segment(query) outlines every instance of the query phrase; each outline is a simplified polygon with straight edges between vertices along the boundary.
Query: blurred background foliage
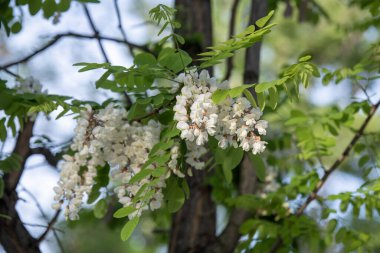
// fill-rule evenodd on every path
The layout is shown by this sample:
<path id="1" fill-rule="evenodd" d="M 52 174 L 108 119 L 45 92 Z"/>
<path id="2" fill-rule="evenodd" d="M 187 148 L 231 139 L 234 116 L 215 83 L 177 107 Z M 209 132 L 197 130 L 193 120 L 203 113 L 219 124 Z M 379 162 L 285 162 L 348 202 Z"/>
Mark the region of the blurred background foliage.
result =
<path id="1" fill-rule="evenodd" d="M 263 40 L 260 82 L 275 79 L 284 67 L 295 62 L 302 55 L 310 54 L 319 67 L 332 71 L 344 67 L 353 67 L 362 60 L 372 44 L 379 41 L 380 2 L 368 0 L 311 0 L 306 10 L 301 10 L 303 0 L 270 0 L 269 9 L 276 9 L 276 14 L 273 20 L 277 25 L 270 34 Z M 264 158 L 267 168 L 277 173 L 278 184 L 288 184 L 292 176 L 306 175 L 314 170 L 318 172 L 323 164 L 332 164 L 350 140 L 354 129 L 358 129 L 365 118 L 366 104 L 361 104 L 349 107 L 352 101 L 362 101 L 366 99 L 363 89 L 354 80 L 346 79 L 339 83 L 325 87 L 320 78 L 316 79 L 309 91 L 301 90 L 302 97 L 298 103 L 281 102 L 276 111 L 267 106 L 264 114 L 270 123 L 269 146 Z M 63 221 L 57 226 L 64 229 L 61 241 L 66 252 L 100 253 L 105 252 L 165 252 L 170 225 L 170 215 L 162 210 L 145 216 L 131 240 L 123 242 L 118 238 L 123 221 L 112 219 L 112 210 L 117 210 L 115 203 L 110 199 L 110 209 L 104 219 L 97 219 L 90 210 L 83 211 L 80 221 L 67 223 Z M 338 169 L 345 174 L 339 174 L 326 186 L 334 188 L 334 183 L 352 176 L 359 182 L 379 177 L 380 118 L 377 113 L 368 127 L 365 135 L 355 147 L 355 154 Z M 364 215 L 366 206 L 359 207 L 361 214 L 352 215 L 353 205 L 342 205 L 343 201 L 339 200 L 321 201 L 321 206 L 340 209 L 334 216 L 338 222 L 338 227 L 348 227 L 360 233 L 372 234 L 372 239 L 365 241 L 367 251 L 380 252 L 380 221 L 378 213 Z M 296 144 L 297 132 L 306 129 L 313 129 L 313 133 L 325 140 L 334 137 L 333 145 L 326 144 L 327 153 L 319 159 L 299 159 L 300 154 Z M 234 0 L 212 0 L 214 43 L 225 41 L 228 37 L 229 18 Z M 224 226 L 229 209 L 224 204 L 223 197 L 234 196 L 236 188 L 224 183 L 223 175 L 217 172 L 210 180 L 210 184 L 214 186 L 214 199 L 221 204 L 218 208 L 218 231 Z M 135 1 L 134 6 L 121 11 L 130 12 L 146 21 L 138 25 L 145 28 L 146 41 L 159 41 L 155 36 L 157 29 L 148 21 L 149 1 Z M 39 2 L 44 18 L 54 19 L 64 11 L 71 11 L 67 7 L 67 1 L 62 1 L 55 5 L 50 1 Z M 9 4 L 3 0 L 0 4 L 2 14 L 6 12 L 7 20 L 2 20 L 2 26 L 12 33 L 20 32 L 22 21 L 6 8 Z M 241 0 L 237 11 L 236 34 L 247 27 L 251 0 Z M 232 83 L 237 85 L 241 83 L 244 64 L 244 49 L 235 54 Z M 348 252 L 341 244 L 325 245 L 326 241 L 333 239 L 325 238 L 316 238 L 314 252 Z M 368 80 L 363 83 L 372 101 L 376 91 L 379 96 L 380 86 L 377 80 Z M 285 124 L 288 120 L 294 118 L 295 111 L 309 115 L 308 121 L 300 124 Z M 328 221 L 321 219 L 321 209 L 315 208 L 308 213 L 324 227 Z M 341 122 L 345 127 L 334 129 L 335 125 L 330 123 L 346 107 L 344 118 Z M 221 64 L 216 67 L 216 75 L 220 78 L 224 77 L 225 65 Z M 311 252 L 309 246 L 303 246 L 300 240 L 300 252 Z M 37 14 L 39 10 L 35 5 L 28 7 L 32 14 Z M 380 210 L 379 201 L 375 198 L 374 208 Z M 338 193 L 333 189 L 324 189 L 325 193 Z M 300 204 L 296 200 L 291 204 L 296 207 Z M 18 1 L 22 6 L 29 1 Z M 52 248 L 59 249 L 54 242 Z M 3 41 L 6 35 L 2 33 Z M 101 11 L 108 13 L 107 9 Z"/>

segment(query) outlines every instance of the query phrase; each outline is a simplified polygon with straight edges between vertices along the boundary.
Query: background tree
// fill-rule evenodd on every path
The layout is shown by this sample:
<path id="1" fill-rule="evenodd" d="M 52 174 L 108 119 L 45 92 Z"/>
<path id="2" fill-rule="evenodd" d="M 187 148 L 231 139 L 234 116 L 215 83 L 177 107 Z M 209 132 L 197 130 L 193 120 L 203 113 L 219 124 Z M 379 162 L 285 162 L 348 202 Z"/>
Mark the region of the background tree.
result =
<path id="1" fill-rule="evenodd" d="M 23 13 L 40 14 L 56 23 L 73 8 L 81 8 L 91 30 L 90 34 L 67 31 L 52 36 L 41 47 L 15 60 L 5 61 L 0 67 L 8 81 L 1 81 L 0 107 L 4 116 L 0 121 L 0 138 L 4 146 L 14 145 L 12 152 L 2 151 L 0 190 L 0 241 L 6 252 L 40 252 L 40 244 L 52 232 L 62 250 L 73 252 L 99 251 L 99 246 L 84 248 L 86 237 L 97 237 L 95 230 L 110 228 L 110 244 L 105 244 L 105 250 L 143 252 L 159 250 L 159 246 L 167 243 L 169 252 L 299 252 L 349 251 L 375 252 L 378 229 L 378 165 L 379 123 L 375 113 L 379 105 L 376 91 L 379 68 L 378 33 L 377 27 L 380 4 L 372 1 L 349 1 L 344 4 L 332 1 L 197 1 L 178 0 L 173 4 L 177 11 L 161 4 L 150 11 L 150 18 L 155 32 L 159 31 L 160 41 L 151 36 L 146 44 L 131 43 L 123 24 L 124 13 L 117 0 L 113 2 L 119 35 L 111 36 L 99 28 L 88 3 L 98 1 L 48 1 L 2 1 L 1 6 L 1 24 L 10 39 L 22 29 Z M 37 224 L 25 224 L 16 207 L 21 192 L 30 192 L 18 185 L 29 157 L 42 154 L 51 166 L 56 167 L 63 154 L 74 156 L 75 149 L 67 143 L 58 146 L 47 137 L 34 134 L 33 130 L 43 114 L 53 114 L 57 110 L 60 118 L 71 112 L 78 116 L 87 103 L 92 106 L 88 122 L 111 103 L 121 101 L 128 112 L 127 121 L 142 128 L 151 119 L 159 121 L 163 130 L 146 163 L 128 183 L 146 189 L 160 189 L 156 181 L 170 170 L 167 166 L 174 145 L 191 147 L 182 140 L 173 116 L 177 98 L 169 91 L 173 85 L 185 85 L 175 77 L 181 72 L 189 73 L 191 65 L 199 66 L 197 70 L 206 69 L 220 80 L 229 79 L 231 88 L 213 91 L 212 99 L 214 104 L 222 104 L 226 100 L 244 96 L 250 101 L 252 107 L 260 108 L 270 125 L 264 140 L 268 142 L 267 150 L 260 155 L 244 152 L 241 147 L 222 150 L 214 137 L 209 137 L 206 154 L 201 158 L 205 169 L 199 170 L 186 166 L 186 147 L 180 152 L 179 167 L 180 173 L 172 171 L 163 190 L 162 208 L 152 212 L 144 212 L 140 219 L 131 214 L 139 211 L 135 204 L 150 200 L 152 191 L 135 195 L 131 203 L 122 207 L 113 192 L 117 182 L 109 183 L 109 165 L 95 167 L 97 174 L 88 201 L 91 206 L 81 214 L 81 221 L 69 225 L 75 228 L 66 232 L 62 243 L 54 225 L 60 214 L 60 209 L 49 218 L 34 196 L 42 215 L 47 221 L 44 230 L 37 237 L 27 229 Z M 66 38 L 95 40 L 102 59 L 97 63 L 79 63 L 80 72 L 99 69 L 102 75 L 96 82 L 96 89 L 111 91 L 98 103 L 41 93 L 34 80 L 21 80 L 26 77 L 21 67 L 16 69 Z M 321 191 L 329 178 L 340 169 L 361 179 L 362 186 L 352 191 L 342 192 Z M 332 87 L 334 82 L 350 90 L 343 102 L 317 107 L 311 95 L 321 89 L 321 83 Z M 113 65 L 105 47 L 107 40 L 127 47 L 133 59 L 133 65 L 126 67 Z M 132 241 L 116 247 L 111 231 L 122 226 L 121 237 L 126 240 L 138 224 L 134 237 L 146 242 L 144 247 Z M 91 166 L 87 165 L 78 172 L 82 179 Z M 217 213 L 223 215 L 224 225 L 217 224 Z M 149 9 L 141 4 L 140 8 L 145 15 Z M 223 34 L 235 38 L 225 42 Z M 101 127 L 107 123 L 100 121 L 93 124 Z M 311 54 L 319 67 L 311 63 Z M 71 244 L 76 235 L 84 235 Z M 260 42 L 265 34 L 263 51 Z M 101 219 L 101 223 L 94 221 L 94 216 Z M 184 180 L 179 174 L 186 174 Z"/>

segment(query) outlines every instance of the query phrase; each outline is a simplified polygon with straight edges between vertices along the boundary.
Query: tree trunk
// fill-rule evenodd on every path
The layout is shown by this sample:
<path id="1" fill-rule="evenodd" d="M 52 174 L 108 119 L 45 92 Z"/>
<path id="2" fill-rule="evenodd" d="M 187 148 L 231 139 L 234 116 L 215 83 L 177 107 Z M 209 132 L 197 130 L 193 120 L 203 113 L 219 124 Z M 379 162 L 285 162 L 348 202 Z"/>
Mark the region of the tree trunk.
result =
<path id="1" fill-rule="evenodd" d="M 197 171 L 188 181 L 190 188 L 190 199 L 186 201 L 183 207 L 173 218 L 170 238 L 169 253 L 186 253 L 190 252 L 215 253 L 232 253 L 235 249 L 240 238 L 239 227 L 249 215 L 247 211 L 240 209 L 233 210 L 227 226 L 219 237 L 215 236 L 216 216 L 215 204 L 211 201 L 211 188 L 205 184 L 206 171 Z M 177 18 L 184 27 L 178 32 L 186 37 L 186 43 L 183 49 L 190 53 L 193 58 L 207 46 L 212 45 L 211 13 L 210 0 L 205 1 L 199 0 L 194 1 L 188 0 L 177 0 L 176 4 L 179 14 Z M 260 56 L 261 42 L 246 50 L 244 74 L 244 82 L 248 84 L 258 82 L 260 67 Z M 256 176 L 254 167 L 246 154 L 239 168 L 240 174 L 239 190 L 240 194 L 245 194 L 254 193 L 256 182 Z M 249 24 L 253 24 L 258 19 L 266 15 L 267 9 L 267 1 L 257 0 L 253 0 L 252 4 Z M 251 93 L 255 95 L 254 89 L 250 89 Z"/>
<path id="2" fill-rule="evenodd" d="M 197 171 L 193 170 L 193 176 L 187 178 L 190 190 L 190 196 L 182 208 L 173 216 L 170 236 L 169 253 L 181 253 L 198 252 L 203 248 L 211 241 L 215 240 L 216 224 L 216 208 L 211 198 L 211 187 L 205 183 L 207 171 Z M 212 32 L 211 9 L 210 0 L 176 0 L 175 6 L 178 10 L 178 15 L 176 18 L 182 25 L 178 32 L 186 38 L 186 44 L 182 46 L 182 49 L 188 52 L 193 59 L 207 47 L 212 45 Z"/>
<path id="3" fill-rule="evenodd" d="M 23 224 L 16 210 L 16 205 L 18 198 L 16 188 L 21 177 L 26 161 L 26 160 L 30 153 L 29 141 L 33 133 L 34 122 L 29 120 L 24 125 L 23 130 L 19 133 L 13 153 L 19 155 L 21 159 L 21 168 L 16 168 L 11 172 L 4 176 L 5 187 L 4 196 L 0 200 L 0 214 L 4 216 L 0 216 L 0 243 L 8 253 L 36 253 L 40 252 L 39 247 L 39 242 L 31 236 Z"/>
<path id="4" fill-rule="evenodd" d="M 32 237 L 26 229 L 23 224 L 15 208 L 15 205 L 17 201 L 17 195 L 16 191 L 11 192 L 13 193 L 5 194 L 0 201 L 0 214 L 8 216 L 9 218 L 4 217 L 0 217 L 0 240 L 1 244 L 5 250 L 9 253 L 37 253 L 41 252 L 39 249 L 37 240 Z"/>

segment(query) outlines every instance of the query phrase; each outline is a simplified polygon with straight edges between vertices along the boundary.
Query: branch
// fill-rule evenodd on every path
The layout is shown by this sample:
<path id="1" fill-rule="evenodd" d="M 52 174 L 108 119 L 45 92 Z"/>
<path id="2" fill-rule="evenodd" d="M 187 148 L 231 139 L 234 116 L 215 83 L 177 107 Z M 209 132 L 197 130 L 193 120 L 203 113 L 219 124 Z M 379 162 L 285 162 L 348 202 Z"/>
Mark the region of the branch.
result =
<path id="1" fill-rule="evenodd" d="M 28 156 L 38 154 L 40 154 L 44 156 L 46 160 L 51 166 L 56 167 L 60 159 L 55 155 L 48 149 L 46 148 L 41 147 L 39 148 L 34 148 L 30 149 Z"/>
<path id="2" fill-rule="evenodd" d="M 26 160 L 30 151 L 29 143 L 33 133 L 34 121 L 32 121 L 28 119 L 28 121 L 24 124 L 24 128 L 20 131 L 16 141 L 16 144 L 14 149 L 13 152 L 21 157 L 21 169 L 13 171 L 9 173 L 4 176 L 5 188 L 8 193 L 9 193 L 15 190 L 16 188 L 23 171 Z"/>
<path id="3" fill-rule="evenodd" d="M 88 9 L 86 5 L 87 4 L 83 4 L 83 6 L 86 16 L 93 31 L 94 33 L 93 37 L 94 36 L 98 42 L 99 47 L 103 56 L 105 60 L 105 62 L 110 62 L 104 48 L 101 40 L 99 37 L 99 32 L 96 27 Z"/>
<path id="4" fill-rule="evenodd" d="M 26 226 L 34 227 L 47 228 L 48 226 L 49 225 L 37 224 L 24 222 L 22 223 Z M 65 232 L 61 229 L 54 227 L 52 227 L 51 230 L 53 230 L 63 233 Z"/>
<path id="5" fill-rule="evenodd" d="M 352 149 L 356 143 L 363 135 L 364 131 L 368 124 L 380 105 L 380 99 L 376 104 L 372 106 L 370 111 L 363 123 L 354 136 L 348 145 L 344 150 L 338 159 L 333 163 L 329 169 L 325 171 L 325 173 L 317 185 L 309 196 L 306 200 L 304 204 L 298 208 L 295 214 L 298 217 L 302 215 L 311 202 L 317 198 L 318 193 L 329 177 L 348 157 Z M 282 246 L 283 242 L 279 237 L 272 247 L 269 253 L 274 253 Z"/>
<path id="6" fill-rule="evenodd" d="M 60 214 L 61 210 L 57 210 L 54 216 L 53 217 L 49 222 L 46 229 L 37 240 L 37 243 L 39 243 L 43 241 L 49 232 L 53 227 L 53 226 L 56 222 Z"/>
<path id="7" fill-rule="evenodd" d="M 229 25 L 229 34 L 228 38 L 231 38 L 235 33 L 235 27 L 237 15 L 237 8 L 239 4 L 240 0 L 234 0 L 231 11 L 231 13 Z M 230 77 L 232 73 L 233 65 L 233 57 L 231 57 L 227 59 L 227 64 L 226 69 L 227 67 L 226 74 L 224 80 L 228 80 Z"/>
<path id="8" fill-rule="evenodd" d="M 32 192 L 30 192 L 27 188 L 23 187 L 22 186 L 21 190 L 28 194 L 32 199 L 34 201 L 42 216 L 48 223 L 48 225 L 44 227 L 47 227 L 48 229 L 50 221 L 49 223 L 48 221 L 49 219 L 43 209 L 39 202 Z M 56 230 L 60 231 L 58 229 L 54 228 L 52 228 L 53 234 L 62 253 L 63 251 L 64 253 L 64 249 L 62 244 L 56 231 Z M 59 210 L 55 211 L 57 212 L 56 215 L 61 211 Z M 39 243 L 38 238 L 36 242 L 37 244 Z M 26 225 L 28 225 L 27 223 Z"/>
<path id="9" fill-rule="evenodd" d="M 5 68 L 3 68 L 3 71 L 12 76 L 16 78 L 21 78 L 19 75 Z"/>
<path id="10" fill-rule="evenodd" d="M 125 43 L 128 47 L 131 55 L 134 56 L 133 47 L 127 42 L 127 38 L 126 34 L 122 25 L 122 21 L 119 7 L 118 2 L 118 0 L 114 0 L 115 11 L 116 11 L 118 23 L 118 27 L 122 35 L 123 39 Z"/>
<path id="11" fill-rule="evenodd" d="M 57 34 L 46 44 L 32 53 L 20 59 L 6 64 L 2 66 L 0 66 L 0 70 L 4 70 L 5 72 L 5 69 L 18 64 L 26 62 L 32 58 L 33 57 L 47 49 L 52 46 L 56 44 L 60 39 L 68 37 L 76 38 L 81 39 L 98 39 L 91 35 L 84 34 L 72 32 L 66 32 L 68 33 Z M 150 52 L 150 51 L 147 46 L 134 44 L 134 43 L 127 42 L 121 39 L 105 36 L 100 36 L 99 34 L 98 38 L 101 40 L 105 40 L 114 42 L 119 43 L 127 44 L 127 45 L 140 50 Z"/>

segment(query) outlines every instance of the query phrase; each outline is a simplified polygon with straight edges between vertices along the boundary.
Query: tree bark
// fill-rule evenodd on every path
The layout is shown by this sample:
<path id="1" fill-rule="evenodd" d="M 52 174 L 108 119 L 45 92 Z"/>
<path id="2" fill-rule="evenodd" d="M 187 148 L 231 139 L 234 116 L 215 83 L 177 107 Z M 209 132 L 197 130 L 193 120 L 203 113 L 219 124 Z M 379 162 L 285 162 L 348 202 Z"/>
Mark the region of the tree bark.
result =
<path id="1" fill-rule="evenodd" d="M 182 208 L 173 216 L 170 236 L 169 249 L 169 253 L 183 253 L 198 252 L 210 242 L 215 240 L 216 224 L 216 207 L 211 198 L 211 187 L 204 182 L 207 176 L 207 171 L 199 171 L 193 170 L 193 176 L 187 178 L 190 190 L 190 196 Z M 212 46 L 212 31 L 211 8 L 210 0 L 176 0 L 175 6 L 178 10 L 178 14 L 176 18 L 182 25 L 178 32 L 185 37 L 186 43 L 181 48 L 189 53 L 192 58 L 197 58 L 197 54 L 203 52 L 207 46 Z M 213 71 L 210 68 L 209 72 Z"/>
<path id="2" fill-rule="evenodd" d="M 182 209 L 173 217 L 169 247 L 169 253 L 209 252 L 218 253 L 232 253 L 235 249 L 240 238 L 239 231 L 239 227 L 249 215 L 247 211 L 240 209 L 235 209 L 231 214 L 228 224 L 220 236 L 216 237 L 215 233 L 216 219 L 216 209 L 214 204 L 211 199 L 211 188 L 204 183 L 206 175 L 206 171 L 196 171 L 193 177 L 188 178 L 190 190 L 190 197 L 185 203 Z M 176 7 L 179 12 L 177 19 L 182 23 L 182 29 L 178 32 L 186 37 L 186 43 L 183 49 L 187 51 L 194 59 L 199 52 L 204 51 L 206 46 L 212 45 L 212 31 L 211 10 L 210 1 L 198 0 L 194 1 L 188 0 L 176 0 Z M 258 82 L 260 69 L 260 56 L 261 42 L 246 50 L 244 77 L 244 82 L 248 84 Z M 239 190 L 240 194 L 245 194 L 254 193 L 256 182 L 256 173 L 250 160 L 246 154 L 240 166 L 240 175 Z M 266 15 L 267 9 L 267 2 L 260 0 L 253 0 L 251 9 L 250 24 L 254 24 L 257 19 Z M 254 89 L 250 89 L 251 93 L 255 95 Z"/>
<path id="3" fill-rule="evenodd" d="M 208 253 L 232 253 L 236 248 L 240 238 L 239 229 L 243 222 L 248 218 L 250 214 L 247 210 L 235 208 L 232 212 L 226 227 L 223 231 L 220 236 L 218 236 L 214 242 L 209 242 L 208 246 L 201 252 Z M 260 59 L 261 43 L 257 43 L 246 50 L 244 71 L 243 76 L 245 85 L 259 82 L 260 64 Z M 248 154 L 245 154 L 239 168 L 239 194 L 252 194 L 255 192 L 257 179 L 255 168 L 248 156 Z M 254 24 L 254 22 L 267 14 L 267 1 L 257 0 L 252 0 L 251 5 L 251 11 L 249 24 Z M 256 94 L 253 88 L 248 89 L 255 98 Z"/>
<path id="4" fill-rule="evenodd" d="M 30 149 L 29 142 L 32 135 L 34 123 L 32 120 L 25 123 L 23 130 L 19 133 L 13 153 L 18 154 L 21 158 L 21 169 L 15 170 L 4 176 L 5 187 L 4 196 L 0 200 L 0 214 L 4 215 L 4 217 L 0 217 L 0 243 L 8 253 L 39 253 L 39 242 L 31 236 L 23 224 L 16 210 L 16 204 L 18 200 L 16 189 L 18 183 L 21 177 L 25 164 L 26 160 L 30 153 Z"/>

